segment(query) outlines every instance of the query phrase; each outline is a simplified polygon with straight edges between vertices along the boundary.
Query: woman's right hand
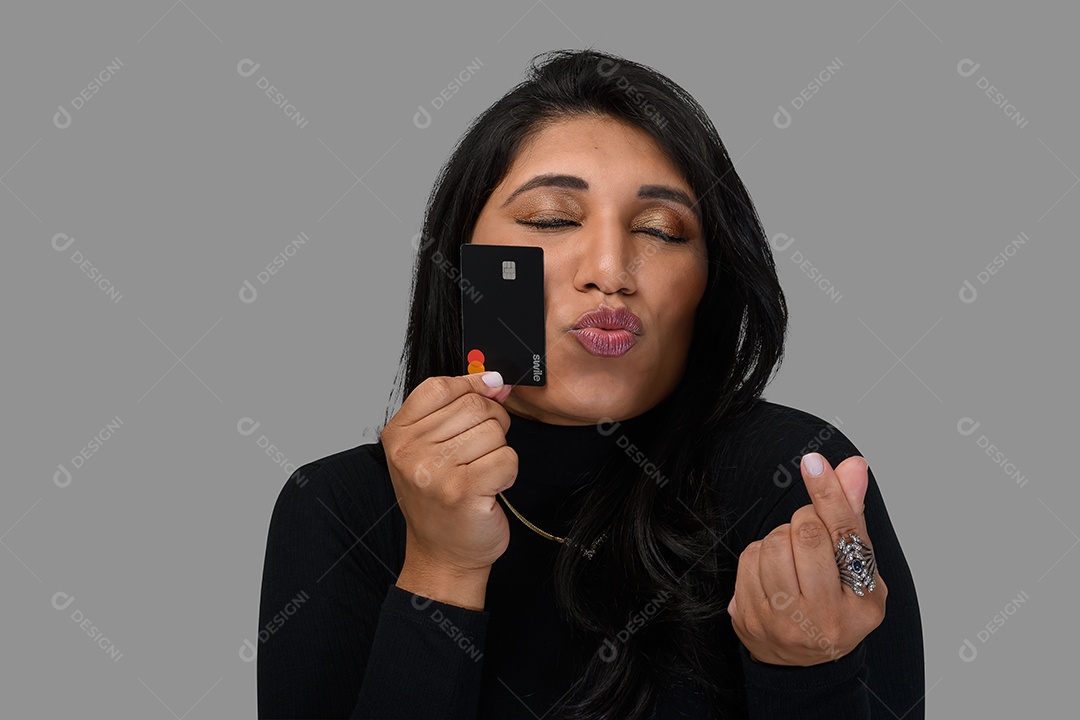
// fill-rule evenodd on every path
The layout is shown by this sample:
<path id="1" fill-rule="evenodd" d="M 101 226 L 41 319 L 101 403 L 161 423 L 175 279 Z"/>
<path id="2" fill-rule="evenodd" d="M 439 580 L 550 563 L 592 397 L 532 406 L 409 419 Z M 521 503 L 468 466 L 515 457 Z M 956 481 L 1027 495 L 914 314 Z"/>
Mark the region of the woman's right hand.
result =
<path id="1" fill-rule="evenodd" d="M 381 439 L 385 449 L 389 472 L 407 528 L 405 569 L 446 578 L 486 577 L 491 565 L 507 550 L 510 534 L 507 518 L 495 495 L 513 485 L 518 471 L 518 456 L 506 443 L 505 435 L 511 420 L 501 404 L 512 389 L 495 371 L 457 376 L 437 376 L 426 379 L 415 388 L 383 429 Z M 483 376 L 497 380 L 496 388 L 487 386 Z"/>

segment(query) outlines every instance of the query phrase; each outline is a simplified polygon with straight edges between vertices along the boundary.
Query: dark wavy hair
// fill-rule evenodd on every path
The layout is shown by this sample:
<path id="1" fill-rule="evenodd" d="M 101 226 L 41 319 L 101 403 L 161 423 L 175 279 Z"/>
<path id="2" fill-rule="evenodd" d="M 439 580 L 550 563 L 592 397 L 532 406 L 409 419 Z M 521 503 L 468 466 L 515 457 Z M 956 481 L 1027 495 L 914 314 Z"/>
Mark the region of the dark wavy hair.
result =
<path id="1" fill-rule="evenodd" d="M 591 561 L 565 545 L 559 548 L 554 577 L 557 604 L 579 642 L 583 674 L 556 711 L 569 720 L 647 717 L 662 686 L 691 682 L 720 717 L 728 716 L 740 694 L 738 656 L 721 652 L 717 629 L 733 591 L 736 559 L 714 548 L 730 514 L 723 508 L 723 473 L 717 470 L 724 431 L 750 410 L 781 363 L 788 315 L 769 243 L 751 200 L 715 128 L 705 111 L 683 88 L 651 68 L 606 52 L 557 50 L 532 57 L 525 79 L 473 120 L 442 169 L 430 195 L 417 247 L 409 321 L 399 370 L 386 421 L 401 401 L 428 377 L 464 374 L 460 335 L 461 291 L 449 267 L 459 268 L 460 244 L 470 242 L 475 223 L 488 197 L 504 177 L 522 143 L 554 121 L 581 115 L 608 116 L 628 122 L 650 134 L 683 174 L 698 199 L 709 263 L 708 282 L 697 312 L 686 368 L 679 386 L 655 408 L 663 416 L 653 431 L 632 439 L 671 482 L 660 489 L 654 473 L 629 463 L 614 444 L 593 481 L 581 486 L 571 536 L 593 538 L 606 531 L 610 537 Z M 617 645 L 612 641 L 649 602 L 662 608 Z"/>

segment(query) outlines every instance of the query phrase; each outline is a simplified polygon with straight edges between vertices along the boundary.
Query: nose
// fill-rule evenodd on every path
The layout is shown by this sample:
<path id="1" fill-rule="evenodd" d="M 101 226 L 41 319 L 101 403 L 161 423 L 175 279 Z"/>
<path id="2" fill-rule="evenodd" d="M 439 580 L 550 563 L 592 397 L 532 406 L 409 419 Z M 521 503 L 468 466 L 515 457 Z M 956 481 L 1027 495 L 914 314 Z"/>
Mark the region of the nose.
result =
<path id="1" fill-rule="evenodd" d="M 583 228 L 584 232 L 579 233 L 577 270 L 575 276 L 575 288 L 586 292 L 594 286 L 605 294 L 622 293 L 632 293 L 636 288 L 633 272 L 636 262 L 633 257 L 635 237 L 613 218 L 607 219 L 595 219 Z"/>

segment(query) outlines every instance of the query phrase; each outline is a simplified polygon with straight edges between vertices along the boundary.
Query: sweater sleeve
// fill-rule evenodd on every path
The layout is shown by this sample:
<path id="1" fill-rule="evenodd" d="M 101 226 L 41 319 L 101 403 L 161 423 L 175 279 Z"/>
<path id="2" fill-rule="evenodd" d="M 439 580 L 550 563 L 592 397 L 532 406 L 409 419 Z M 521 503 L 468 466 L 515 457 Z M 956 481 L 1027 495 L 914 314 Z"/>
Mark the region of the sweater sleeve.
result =
<path id="1" fill-rule="evenodd" d="M 475 718 L 480 694 L 482 661 L 488 613 L 451 605 L 415 595 L 394 585 L 401 562 L 389 515 L 396 501 L 369 463 L 315 462 L 298 469 L 281 490 L 271 517 L 264 560 L 257 648 L 258 717 L 263 718 Z"/>
<path id="2" fill-rule="evenodd" d="M 476 718 L 481 687 L 482 660 L 488 613 L 447 604 L 420 596 L 391 584 L 384 602 L 372 644 L 368 668 L 352 718 Z"/>
<path id="3" fill-rule="evenodd" d="M 868 470 L 868 486 L 864 502 L 864 513 L 879 572 L 889 588 L 885 619 L 849 653 L 836 659 L 808 667 L 775 665 L 752 660 L 745 646 L 739 645 L 745 680 L 750 718 L 852 719 L 901 717 L 912 720 L 924 718 L 924 658 L 921 619 L 913 579 L 872 470 Z M 799 507 L 813 503 L 797 470 L 793 481 L 766 516 L 753 539 L 761 539 L 774 528 L 788 522 Z M 848 457 L 862 454 L 838 431 L 833 438 L 819 449 L 833 467 Z"/>

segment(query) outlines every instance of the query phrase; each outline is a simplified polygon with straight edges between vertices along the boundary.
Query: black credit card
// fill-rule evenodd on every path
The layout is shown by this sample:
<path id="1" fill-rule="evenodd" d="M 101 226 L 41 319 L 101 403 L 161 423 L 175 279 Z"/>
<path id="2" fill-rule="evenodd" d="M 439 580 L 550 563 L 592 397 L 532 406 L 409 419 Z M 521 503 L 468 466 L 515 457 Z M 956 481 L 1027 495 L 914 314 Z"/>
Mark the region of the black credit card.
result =
<path id="1" fill-rule="evenodd" d="M 543 248 L 536 246 L 512 246 L 465 243 L 460 246 L 462 325 L 462 375 L 496 370 L 501 373 L 505 384 L 521 386 L 546 386 L 544 284 L 544 267 Z"/>

